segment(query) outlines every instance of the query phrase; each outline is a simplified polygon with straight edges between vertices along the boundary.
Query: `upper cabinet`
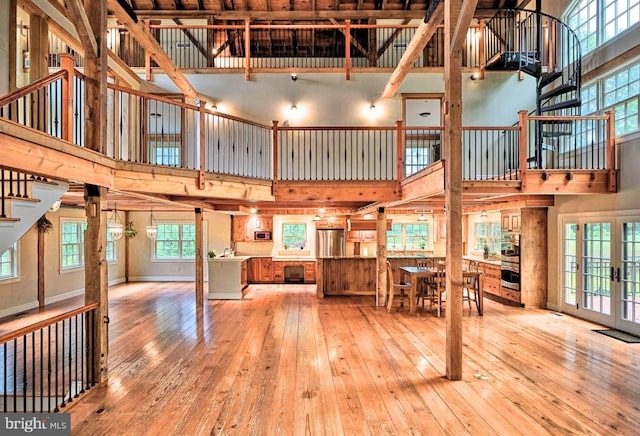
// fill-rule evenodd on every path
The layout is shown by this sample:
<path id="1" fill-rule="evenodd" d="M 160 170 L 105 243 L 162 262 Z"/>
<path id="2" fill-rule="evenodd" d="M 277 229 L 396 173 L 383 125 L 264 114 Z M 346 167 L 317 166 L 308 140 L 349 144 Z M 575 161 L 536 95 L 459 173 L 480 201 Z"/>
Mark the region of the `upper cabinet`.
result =
<path id="1" fill-rule="evenodd" d="M 342 216 L 343 217 L 336 217 L 324 218 L 316 222 L 316 229 L 342 229 L 346 228 L 346 217 Z"/>
<path id="2" fill-rule="evenodd" d="M 521 228 L 521 218 L 520 211 L 516 210 L 506 210 L 502 212 L 502 221 L 501 228 L 502 232 L 519 232 Z"/>
<path id="3" fill-rule="evenodd" d="M 254 233 L 257 231 L 273 231 L 273 216 L 255 216 L 235 215 L 233 218 L 233 240 L 236 242 L 241 242 L 254 241 Z"/>

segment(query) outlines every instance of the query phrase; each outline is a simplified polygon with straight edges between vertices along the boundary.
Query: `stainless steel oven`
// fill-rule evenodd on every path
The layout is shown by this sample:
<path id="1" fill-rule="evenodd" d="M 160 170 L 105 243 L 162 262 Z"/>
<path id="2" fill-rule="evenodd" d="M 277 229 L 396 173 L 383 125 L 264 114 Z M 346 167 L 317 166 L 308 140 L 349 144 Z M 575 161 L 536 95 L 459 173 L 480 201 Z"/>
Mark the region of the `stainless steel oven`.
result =
<path id="1" fill-rule="evenodd" d="M 502 234 L 501 255 L 501 286 L 507 290 L 514 291 L 520 291 L 520 275 L 519 271 L 520 267 L 520 234 L 518 233 L 507 232 Z"/>

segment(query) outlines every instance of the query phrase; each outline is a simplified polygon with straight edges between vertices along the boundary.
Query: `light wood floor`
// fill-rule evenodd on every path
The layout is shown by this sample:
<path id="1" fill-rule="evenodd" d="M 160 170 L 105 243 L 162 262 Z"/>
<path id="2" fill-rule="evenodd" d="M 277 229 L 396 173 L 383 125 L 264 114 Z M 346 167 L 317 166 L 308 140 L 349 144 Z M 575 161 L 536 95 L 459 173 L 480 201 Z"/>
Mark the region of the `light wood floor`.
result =
<path id="1" fill-rule="evenodd" d="M 373 297 L 336 297 L 317 299 L 313 285 L 253 286 L 243 301 L 206 301 L 203 311 L 195 311 L 193 283 L 153 283 L 118 286 L 110 290 L 110 375 L 108 384 L 95 388 L 65 410 L 71 413 L 73 435 L 123 434 L 174 435 L 224 434 L 255 435 L 476 434 L 480 435 L 597 434 L 638 434 L 640 427 L 640 344 L 627 344 L 593 332 L 596 325 L 550 311 L 512 308 L 486 300 L 484 318 L 465 308 L 464 327 L 464 380 L 452 382 L 445 379 L 445 319 L 422 313 L 412 316 L 401 310 L 390 313 L 375 307 Z"/>

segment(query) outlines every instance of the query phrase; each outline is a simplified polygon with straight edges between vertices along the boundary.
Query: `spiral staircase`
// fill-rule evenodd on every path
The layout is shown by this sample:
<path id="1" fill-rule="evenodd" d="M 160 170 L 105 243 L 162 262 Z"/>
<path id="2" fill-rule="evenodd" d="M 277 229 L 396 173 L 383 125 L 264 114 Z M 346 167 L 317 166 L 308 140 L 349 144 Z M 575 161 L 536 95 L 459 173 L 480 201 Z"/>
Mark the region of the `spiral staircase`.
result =
<path id="1" fill-rule="evenodd" d="M 502 9 L 486 23 L 485 48 L 486 58 L 485 69 L 520 71 L 536 78 L 536 115 L 569 116 L 580 116 L 581 98 L 581 57 L 580 42 L 573 30 L 557 18 L 535 11 L 515 9 Z M 527 159 L 530 168 L 543 168 L 543 151 L 554 149 L 554 138 L 573 134 L 573 122 L 569 120 L 555 122 L 537 121 L 535 130 L 536 146 L 535 154 Z"/>

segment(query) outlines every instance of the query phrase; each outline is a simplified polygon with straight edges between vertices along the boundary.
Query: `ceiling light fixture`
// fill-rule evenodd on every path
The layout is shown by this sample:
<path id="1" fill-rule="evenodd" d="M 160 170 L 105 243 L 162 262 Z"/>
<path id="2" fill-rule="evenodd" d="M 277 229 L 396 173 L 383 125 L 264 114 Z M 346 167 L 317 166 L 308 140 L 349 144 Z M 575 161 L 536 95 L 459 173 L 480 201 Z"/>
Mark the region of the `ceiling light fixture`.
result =
<path id="1" fill-rule="evenodd" d="M 298 78 L 296 73 L 292 73 L 291 76 L 291 80 L 295 82 L 295 80 L 296 82 Z"/>
<path id="2" fill-rule="evenodd" d="M 150 218 L 150 222 L 148 226 L 146 226 L 146 236 L 153 240 L 157 237 L 158 229 L 157 223 L 154 218 L 153 213 L 151 208 Z"/>
<path id="3" fill-rule="evenodd" d="M 431 114 L 431 112 L 426 111 L 424 112 L 419 113 L 420 118 L 421 117 L 424 117 L 425 118 L 430 116 Z"/>
<path id="4" fill-rule="evenodd" d="M 292 104 L 290 108 L 290 109 L 292 112 L 296 112 L 298 108 L 297 107 L 295 104 Z"/>
<path id="5" fill-rule="evenodd" d="M 483 204 L 483 208 L 480 214 L 481 219 L 482 218 L 486 218 L 488 217 L 488 213 L 486 209 Z"/>
<path id="6" fill-rule="evenodd" d="M 114 208 L 112 215 L 109 220 L 107 224 L 107 229 L 112 238 L 112 240 L 116 241 L 120 239 L 123 234 L 123 226 L 119 219 L 119 216 L 117 210 L 117 204 Z"/>

